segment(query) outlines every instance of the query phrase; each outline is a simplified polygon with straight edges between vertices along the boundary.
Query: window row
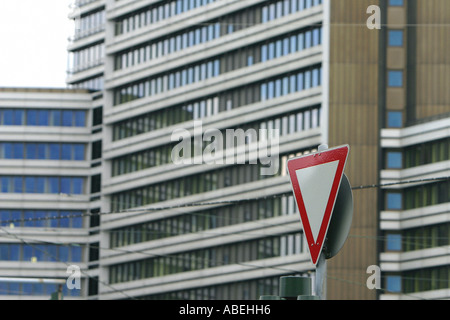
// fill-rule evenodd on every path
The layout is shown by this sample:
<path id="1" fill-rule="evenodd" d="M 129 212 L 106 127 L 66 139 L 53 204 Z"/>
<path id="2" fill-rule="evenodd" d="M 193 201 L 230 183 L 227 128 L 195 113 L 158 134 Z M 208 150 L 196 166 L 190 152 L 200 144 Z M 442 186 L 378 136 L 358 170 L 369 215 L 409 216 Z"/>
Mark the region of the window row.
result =
<path id="1" fill-rule="evenodd" d="M 316 6 L 322 4 L 322 0 L 280 0 L 276 1 L 266 1 L 270 3 L 261 8 L 262 22 L 263 23 L 276 19 L 280 18 L 284 16 Z"/>
<path id="2" fill-rule="evenodd" d="M 103 31 L 105 28 L 106 16 L 106 12 L 103 7 L 101 10 L 87 15 L 82 17 L 76 21 L 76 27 L 74 37 L 74 41 L 91 35 Z"/>
<path id="3" fill-rule="evenodd" d="M 402 293 L 406 294 L 420 292 L 435 290 L 448 289 L 450 286 L 450 268 L 449 264 L 444 266 L 440 266 L 429 268 L 422 268 L 415 270 L 405 271 L 400 274 L 396 273 L 388 274 L 385 277 L 385 285 L 388 293 Z"/>
<path id="4" fill-rule="evenodd" d="M 225 283 L 217 285 L 183 290 L 179 290 L 158 294 L 136 297 L 141 300 L 242 300 L 258 300 L 263 295 L 279 295 L 279 284 L 280 276 L 274 276 L 276 277 L 261 278 L 243 281 L 234 281 L 230 283 Z"/>
<path id="5" fill-rule="evenodd" d="M 292 53 L 301 51 L 305 49 L 319 45 L 322 43 L 322 27 L 316 27 L 314 28 L 307 29 L 297 33 L 291 34 L 267 43 L 261 46 L 261 62 L 263 62 L 284 56 Z"/>
<path id="6" fill-rule="evenodd" d="M 421 227 L 403 230 L 401 233 L 388 233 L 386 236 L 386 251 L 401 251 L 405 252 L 426 249 L 430 248 L 450 245 L 450 222 L 445 224 L 441 224 Z"/>
<path id="7" fill-rule="evenodd" d="M 322 80 L 322 70 L 321 66 L 315 66 L 291 74 L 287 74 L 274 79 L 257 83 L 250 84 L 230 90 L 221 92 L 216 95 L 193 101 L 156 111 L 151 112 L 132 118 L 114 124 L 113 133 L 113 139 L 118 140 L 155 130 L 178 123 L 207 117 L 261 101 L 261 99 L 269 99 L 320 85 Z"/>
<path id="8" fill-rule="evenodd" d="M 403 150 L 390 150 L 385 152 L 385 168 L 390 169 L 396 169 L 409 168 L 433 163 L 450 160 L 450 138 L 443 139 L 407 147 Z"/>
<path id="9" fill-rule="evenodd" d="M 119 35 L 128 33 L 154 23 L 161 21 L 188 11 L 208 4 L 217 1 L 215 0 L 174 0 L 170 1 L 167 1 L 163 4 L 158 3 L 147 7 L 136 13 L 135 11 L 132 15 L 128 15 L 117 20 L 115 24 L 115 34 Z"/>
<path id="10" fill-rule="evenodd" d="M 0 144 L 0 159 L 11 159 L 56 160 L 71 160 L 78 161 L 85 160 L 85 144 L 57 143 L 12 143 L 4 142 Z"/>
<path id="11" fill-rule="evenodd" d="M 183 33 L 160 40 L 155 41 L 120 53 L 115 56 L 115 70 L 123 69 L 149 61 L 175 52 L 180 51 L 198 44 L 204 43 L 220 37 L 220 25 L 217 21 L 217 23 L 183 32 Z"/>
<path id="12" fill-rule="evenodd" d="M 83 228 L 83 211 L 70 211 L 48 210 L 10 210 L 2 209 L 0 212 L 0 226 L 5 226 L 26 227 L 49 228 Z"/>
<path id="13" fill-rule="evenodd" d="M 190 176 L 179 179 L 166 181 L 166 183 L 157 184 L 130 190 L 124 192 L 113 194 L 111 198 L 111 209 L 115 212 L 131 208 L 150 204 L 199 193 L 206 192 L 222 188 L 254 181 L 269 178 L 261 172 L 262 164 L 239 164 L 241 165 L 231 166 L 227 168 L 223 168 L 197 175 Z M 285 163 L 288 158 L 312 152 L 317 149 L 299 151 L 294 154 L 283 154 L 279 155 L 279 159 L 280 163 L 279 168 L 285 168 Z M 285 175 L 286 173 L 279 169 L 274 176 L 279 175 Z"/>
<path id="14" fill-rule="evenodd" d="M 298 254 L 302 253 L 302 237 L 301 233 L 297 233 L 279 236 L 275 236 L 254 240 L 224 245 L 217 247 L 210 248 L 157 257 L 111 266 L 109 284 L 133 281 L 148 278 L 165 276 L 166 275 L 205 269 L 220 266 L 244 263 L 250 261 L 259 260 L 282 256 Z"/>
<path id="15" fill-rule="evenodd" d="M 74 244 L 61 245 L 47 244 L 6 244 L 0 243 L 0 261 L 21 261 L 44 262 L 82 262 L 82 249 L 80 245 Z"/>
<path id="16" fill-rule="evenodd" d="M 257 141 L 261 139 L 267 139 L 267 137 L 262 137 L 263 130 L 278 130 L 279 137 L 319 127 L 320 121 L 320 106 L 307 108 L 258 121 L 253 122 L 230 130 L 235 130 L 242 129 L 247 137 L 244 141 L 237 141 L 236 146 L 241 142 L 249 143 Z M 150 149 L 113 159 L 112 164 L 112 176 L 121 175 L 161 165 L 172 163 L 172 151 L 175 145 L 172 144 Z M 221 130 L 223 139 L 222 146 L 226 146 L 227 135 L 225 130 Z M 208 141 L 203 141 L 202 151 L 211 143 Z M 191 145 L 192 149 L 190 154 L 195 155 L 193 142 Z"/>
<path id="17" fill-rule="evenodd" d="M 70 88 L 77 89 L 83 89 L 95 91 L 99 91 L 103 90 L 104 86 L 104 79 L 103 74 L 102 76 L 90 78 L 86 80 L 72 84 L 71 83 Z"/>
<path id="18" fill-rule="evenodd" d="M 220 23 L 227 34 L 250 26 L 258 23 L 263 23 L 292 14 L 296 12 L 305 10 L 321 4 L 323 0 L 279 0 L 275 1 L 268 1 L 262 5 L 259 5 L 222 17 Z M 177 0 L 175 1 L 168 1 L 163 4 L 158 4 L 152 5 L 136 13 L 131 14 L 117 20 L 115 26 L 115 35 L 125 34 L 144 27 L 161 21 L 199 7 L 204 6 L 216 0 Z"/>
<path id="19" fill-rule="evenodd" d="M 443 161 L 450 160 L 450 138 L 443 139 L 434 141 L 408 147 L 405 148 L 404 168 L 408 168 Z"/>
<path id="20" fill-rule="evenodd" d="M 165 92 L 183 86 L 205 80 L 205 79 L 218 76 L 224 72 L 223 68 L 226 68 L 226 64 L 220 64 L 227 56 L 220 59 L 212 60 L 188 67 L 182 69 L 178 71 L 172 72 L 158 76 L 152 77 L 144 81 L 142 81 L 116 89 L 114 96 L 114 104 L 116 105 Z M 298 72 L 264 82 L 261 85 L 260 92 L 261 96 L 259 100 L 263 100 L 275 98 L 284 95 L 321 85 L 321 73 L 322 69 L 320 65 L 312 67 L 305 68 Z M 232 105 L 226 107 L 228 111 Z"/>
<path id="21" fill-rule="evenodd" d="M 45 296 L 50 297 L 51 294 L 58 291 L 59 284 L 46 283 L 42 283 L 10 282 L 11 281 L 6 282 L 0 281 L 0 296 L 7 295 L 30 296 Z M 81 294 L 81 290 L 76 288 L 72 289 L 68 289 L 67 285 L 62 285 L 62 292 L 64 297 L 79 297 Z M 65 278 L 60 280 L 66 280 Z"/>
<path id="22" fill-rule="evenodd" d="M 157 76 L 151 77 L 145 80 L 121 87 L 115 90 L 114 99 L 114 104 L 117 105 L 145 97 L 152 96 L 171 90 L 211 78 L 216 77 L 220 74 L 220 59 L 214 59 L 197 64 L 182 68 L 177 71 L 170 72 Z"/>
<path id="23" fill-rule="evenodd" d="M 292 215 L 298 212 L 293 195 L 280 195 L 268 198 L 260 199 L 238 204 L 218 208 L 210 210 L 205 210 L 140 224 L 121 228 L 110 231 L 110 244 L 112 248 L 125 246 L 143 242 L 149 241 L 191 233 L 205 231 L 213 229 L 247 222 L 271 218 L 283 215 Z"/>
<path id="24" fill-rule="evenodd" d="M 86 111 L 82 110 L 57 110 L 35 109 L 0 109 L 0 125 L 15 125 L 38 126 L 53 126 L 76 127 L 86 127 Z"/>
<path id="25" fill-rule="evenodd" d="M 69 72 L 73 74 L 102 64 L 104 62 L 105 52 L 105 47 L 104 43 L 99 43 L 80 50 L 72 52 L 69 52 Z"/>
<path id="26" fill-rule="evenodd" d="M 296 73 L 272 79 L 266 81 L 261 84 L 261 101 L 273 99 L 282 96 L 316 87 L 321 85 L 322 77 L 322 68 L 317 66 L 312 68 L 306 69 Z"/>
<path id="27" fill-rule="evenodd" d="M 74 177 L 51 177 L 29 176 L 0 176 L 0 185 L 2 193 L 31 193 L 54 194 L 84 194 L 84 178 Z"/>
<path id="28" fill-rule="evenodd" d="M 113 139 L 114 141 L 156 130 L 179 123 L 211 116 L 219 113 L 219 96 L 207 98 L 194 102 L 190 102 L 156 111 L 151 112 L 116 123 L 113 128 Z"/>
<path id="29" fill-rule="evenodd" d="M 406 210 L 450 202 L 450 180 L 447 181 L 437 182 L 403 189 L 403 192 L 385 191 L 385 210 Z"/>

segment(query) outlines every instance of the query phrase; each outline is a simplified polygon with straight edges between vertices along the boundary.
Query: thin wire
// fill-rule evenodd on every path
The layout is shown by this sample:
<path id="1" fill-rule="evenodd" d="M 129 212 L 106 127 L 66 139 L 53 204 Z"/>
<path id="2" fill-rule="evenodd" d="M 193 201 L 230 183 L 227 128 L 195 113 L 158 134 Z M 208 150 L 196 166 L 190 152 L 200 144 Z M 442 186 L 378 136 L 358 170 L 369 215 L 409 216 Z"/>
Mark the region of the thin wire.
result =
<path id="1" fill-rule="evenodd" d="M 0 229 L 10 236 L 13 237 L 22 243 L 30 246 L 37 250 L 38 250 L 51 257 L 57 261 L 62 263 L 66 265 L 68 267 L 72 265 L 70 263 L 61 260 L 57 257 L 47 251 L 40 248 L 28 242 L 22 238 L 14 234 L 7 231 L 5 227 L 0 227 Z M 115 288 L 109 284 L 104 282 L 97 278 L 91 277 L 88 273 L 80 269 L 81 274 L 82 273 L 90 279 L 91 279 L 108 287 L 116 292 L 118 292 L 130 299 L 135 299 L 129 295 L 125 292 L 121 290 Z"/>
<path id="2" fill-rule="evenodd" d="M 105 248 L 88 244 L 80 244 L 92 248 L 102 249 L 127 253 L 137 253 L 153 257 L 163 257 L 161 258 L 169 257 L 184 260 L 189 259 L 189 261 L 196 260 L 204 261 L 205 259 L 201 257 L 195 257 L 195 258 L 177 255 L 178 254 L 156 254 L 147 252 L 143 250 L 130 250 L 115 248 Z M 291 270 L 293 269 L 279 267 L 254 265 L 249 263 L 241 262 L 236 262 L 228 264 L 223 261 L 218 261 L 210 259 L 208 260 L 214 262 L 215 267 L 218 262 L 223 266 L 235 264 L 260 269 L 271 269 L 292 272 L 296 274 L 303 274 L 307 273 L 311 275 L 312 271 L 299 272 L 298 270 Z M 63 246 L 76 246 L 73 244 L 63 244 L 56 242 L 38 240 L 27 238 L 23 238 L 7 233 L 10 236 L 21 239 L 19 240 L 28 245 L 27 241 L 36 241 L 37 243 L 56 244 Z M 327 274 L 326 278 L 361 286 L 365 286 L 367 285 L 357 281 L 353 281 L 333 276 Z M 427 300 L 424 298 L 416 296 L 409 293 L 396 292 L 382 288 L 376 288 L 378 290 L 389 293 L 394 293 L 418 299 Z M 430 278 L 423 278 L 401 277 L 404 279 L 411 279 L 423 281 L 430 281 L 434 279 Z M 377 237 L 361 236 L 356 237 L 368 238 L 378 240 Z M 44 250 L 38 248 L 46 254 L 54 258 L 54 256 Z M 440 281 L 447 281 L 445 280 L 437 279 Z M 342 272 L 338 273 L 342 275 Z M 387 276 L 381 276 L 382 278 Z"/>
<path id="3" fill-rule="evenodd" d="M 116 214 L 137 213 L 144 214 L 159 211 L 173 209 L 196 207 L 227 205 L 236 204 L 258 200 L 274 199 L 290 195 L 292 195 L 292 192 L 285 192 L 270 196 L 248 198 L 244 198 L 232 200 L 227 200 L 203 202 L 196 202 L 177 205 L 173 205 L 152 207 L 131 209 L 127 209 L 119 211 L 92 213 L 88 213 L 69 215 L 62 217 L 58 217 L 54 216 L 50 217 L 45 217 L 21 219 L 0 220 L 0 224 L 23 223 L 21 222 L 42 221 L 77 217 L 109 215 Z M 363 185 L 359 186 L 351 187 L 352 190 L 360 190 L 374 188 L 386 187 L 398 185 L 427 182 L 450 180 L 450 176 L 443 176 L 441 177 L 435 177 L 402 181 L 380 184 Z"/>

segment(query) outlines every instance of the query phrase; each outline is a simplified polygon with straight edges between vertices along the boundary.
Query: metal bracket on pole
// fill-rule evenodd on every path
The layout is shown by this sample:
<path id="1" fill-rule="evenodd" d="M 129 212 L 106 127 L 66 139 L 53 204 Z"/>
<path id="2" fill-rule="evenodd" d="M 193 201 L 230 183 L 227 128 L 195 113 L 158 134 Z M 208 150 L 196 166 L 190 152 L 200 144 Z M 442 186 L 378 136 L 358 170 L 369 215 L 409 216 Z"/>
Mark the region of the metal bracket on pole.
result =
<path id="1" fill-rule="evenodd" d="M 323 251 L 319 258 L 318 262 L 316 266 L 315 285 L 315 295 L 319 297 L 320 300 L 326 300 L 327 282 L 327 264 L 325 254 Z"/>

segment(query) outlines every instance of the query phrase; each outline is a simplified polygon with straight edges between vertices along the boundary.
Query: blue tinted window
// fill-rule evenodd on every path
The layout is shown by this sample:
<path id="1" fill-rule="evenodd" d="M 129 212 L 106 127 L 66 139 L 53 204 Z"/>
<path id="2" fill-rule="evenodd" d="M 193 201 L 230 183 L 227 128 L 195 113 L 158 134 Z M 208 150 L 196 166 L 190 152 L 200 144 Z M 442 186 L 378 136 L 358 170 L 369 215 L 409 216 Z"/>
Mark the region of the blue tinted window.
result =
<path id="1" fill-rule="evenodd" d="M 5 143 L 3 145 L 3 149 L 4 153 L 3 155 L 5 159 L 12 159 L 13 157 L 13 144 L 11 143 Z"/>
<path id="2" fill-rule="evenodd" d="M 34 227 L 34 212 L 30 210 L 28 210 L 24 212 L 24 226 L 27 227 Z"/>
<path id="3" fill-rule="evenodd" d="M 71 247 L 72 258 L 71 261 L 74 262 L 80 262 L 81 260 L 81 247 L 77 246 L 72 246 L 74 247 Z"/>
<path id="4" fill-rule="evenodd" d="M 9 221 L 11 219 L 10 216 L 10 212 L 6 210 L 0 210 L 0 226 L 6 226 L 10 224 L 6 221 Z M 1 257 L 0 259 L 1 261 Z"/>
<path id="5" fill-rule="evenodd" d="M 29 125 L 33 126 L 37 124 L 37 117 L 38 111 L 36 110 L 27 110 L 27 119 L 26 124 Z"/>
<path id="6" fill-rule="evenodd" d="M 14 110 L 13 115 L 13 125 L 23 125 L 24 111 L 22 110 Z"/>
<path id="7" fill-rule="evenodd" d="M 63 111 L 62 114 L 62 126 L 72 126 L 73 118 L 73 112 L 71 111 Z"/>
<path id="8" fill-rule="evenodd" d="M 84 145 L 80 144 L 76 144 L 73 146 L 74 150 L 74 160 L 84 160 L 85 158 L 85 149 Z"/>
<path id="9" fill-rule="evenodd" d="M 312 86 L 314 87 L 319 86 L 320 82 L 319 81 L 319 69 L 314 69 L 312 72 Z"/>
<path id="10" fill-rule="evenodd" d="M 33 292 L 32 288 L 32 284 L 30 283 L 23 283 L 22 286 L 22 291 L 24 295 L 32 295 Z"/>
<path id="11" fill-rule="evenodd" d="M 304 75 L 304 87 L 305 89 L 309 89 L 311 86 L 311 71 L 306 71 Z"/>
<path id="12" fill-rule="evenodd" d="M 38 144 L 37 147 L 37 159 L 45 159 L 47 158 L 47 154 L 46 149 L 47 151 L 47 146 L 44 144 Z"/>
<path id="13" fill-rule="evenodd" d="M 386 279 L 386 288 L 388 292 L 392 292 L 396 293 L 401 292 L 401 277 L 399 276 L 387 276 Z"/>
<path id="14" fill-rule="evenodd" d="M 387 241 L 386 245 L 386 249 L 389 251 L 400 251 L 402 248 L 402 238 L 400 234 L 388 234 L 386 239 Z"/>
<path id="15" fill-rule="evenodd" d="M 30 261 L 33 256 L 33 249 L 32 247 L 28 245 L 24 245 L 22 249 L 23 249 L 23 260 L 26 261 Z"/>
<path id="16" fill-rule="evenodd" d="M 401 111 L 389 111 L 388 114 L 388 127 L 393 128 L 399 128 L 403 126 L 403 115 Z"/>
<path id="17" fill-rule="evenodd" d="M 59 224 L 58 213 L 57 211 L 50 211 L 49 210 L 48 215 L 51 219 L 50 220 L 50 227 L 58 227 Z M 66 261 L 65 259 L 64 261 Z"/>
<path id="18" fill-rule="evenodd" d="M 42 177 L 36 177 L 35 180 L 35 189 L 37 193 L 46 193 L 45 186 L 45 182 L 46 178 Z"/>
<path id="19" fill-rule="evenodd" d="M 35 193 L 35 178 L 33 177 L 25 177 L 25 193 Z"/>
<path id="20" fill-rule="evenodd" d="M 15 177 L 13 178 L 14 188 L 14 193 L 22 193 L 23 191 L 23 178 L 21 177 Z"/>
<path id="21" fill-rule="evenodd" d="M 55 160 L 59 160 L 60 158 L 60 145 L 58 144 L 51 144 L 49 145 L 50 155 L 50 159 Z"/>
<path id="22" fill-rule="evenodd" d="M 13 123 L 13 111 L 9 109 L 5 109 L 7 110 L 3 110 L 3 124 L 6 125 L 12 125 Z"/>
<path id="23" fill-rule="evenodd" d="M 46 251 L 44 257 L 42 258 L 46 260 L 44 261 L 57 261 L 57 246 L 55 245 L 47 245 L 46 247 Z"/>
<path id="24" fill-rule="evenodd" d="M 72 178 L 72 182 L 73 192 L 75 194 L 82 194 L 83 192 L 83 179 L 81 178 Z"/>
<path id="25" fill-rule="evenodd" d="M 400 47 L 403 46 L 403 31 L 399 30 L 392 30 L 388 32 L 388 42 L 389 46 L 396 46 Z"/>
<path id="26" fill-rule="evenodd" d="M 389 0 L 389 5 L 392 6 L 403 6 L 403 0 Z"/>
<path id="27" fill-rule="evenodd" d="M 306 33 L 305 31 L 305 48 L 307 48 L 311 47 L 311 41 L 312 35 L 311 31 L 307 31 Z"/>
<path id="28" fill-rule="evenodd" d="M 72 145 L 70 144 L 62 144 L 61 153 L 61 159 L 64 160 L 71 160 L 72 158 Z"/>
<path id="29" fill-rule="evenodd" d="M 59 249 L 59 259 L 62 261 L 68 261 L 69 259 L 69 248 L 66 246 L 61 246 Z"/>
<path id="30" fill-rule="evenodd" d="M 8 245 L 4 244 L 0 244 L 0 261 L 2 261 L 9 260 L 9 249 Z"/>
<path id="31" fill-rule="evenodd" d="M 32 143 L 28 143 L 26 146 L 26 159 L 37 159 L 37 144 Z"/>
<path id="32" fill-rule="evenodd" d="M 13 146 L 14 152 L 13 150 L 14 154 L 13 158 L 16 159 L 24 159 L 24 153 L 23 155 L 24 150 L 24 146 L 23 143 L 14 143 Z"/>
<path id="33" fill-rule="evenodd" d="M 297 91 L 302 91 L 304 87 L 303 80 L 304 79 L 303 76 L 304 76 L 302 72 L 301 72 L 297 74 Z"/>
<path id="34" fill-rule="evenodd" d="M 45 211 L 35 211 L 35 227 L 45 227 L 47 226 L 46 213 Z"/>
<path id="35" fill-rule="evenodd" d="M 59 179 L 55 177 L 50 177 L 49 179 L 48 177 L 49 183 L 49 193 L 55 194 L 60 193 L 59 183 Z"/>
<path id="36" fill-rule="evenodd" d="M 388 86 L 391 87 L 402 87 L 403 85 L 403 72 L 401 71 L 389 71 L 388 74 Z"/>
<path id="37" fill-rule="evenodd" d="M 38 120 L 37 124 L 40 126 L 48 126 L 49 124 L 49 111 L 47 110 L 39 110 L 38 113 Z"/>
<path id="38" fill-rule="evenodd" d="M 313 46 L 319 45 L 320 43 L 320 29 L 314 29 L 313 32 Z"/>
<path id="39" fill-rule="evenodd" d="M 70 220 L 69 215 L 70 217 L 70 212 L 64 211 L 60 213 L 60 217 L 59 227 L 63 228 L 67 228 L 70 227 Z"/>
<path id="40" fill-rule="evenodd" d="M 50 112 L 51 114 L 51 124 L 54 126 L 61 126 L 61 112 L 62 111 L 54 110 Z"/>
<path id="41" fill-rule="evenodd" d="M 10 253 L 9 251 L 10 257 L 8 258 L 12 261 L 19 261 L 20 259 L 20 245 L 16 244 L 11 244 L 9 250 L 10 248 Z"/>
<path id="42" fill-rule="evenodd" d="M 1 192 L 5 193 L 9 192 L 10 186 L 9 188 L 10 182 L 10 181 L 9 177 L 1 177 Z"/>
<path id="43" fill-rule="evenodd" d="M 387 209 L 392 210 L 398 210 L 402 209 L 402 195 L 399 193 L 388 193 L 387 196 Z"/>
<path id="44" fill-rule="evenodd" d="M 61 188 L 60 192 L 63 193 L 67 194 L 71 194 L 71 179 L 66 177 L 62 177 L 64 178 L 61 178 Z"/>
<path id="45" fill-rule="evenodd" d="M 402 168 L 402 153 L 400 152 L 388 152 L 387 155 L 387 168 L 394 169 L 398 169 Z"/>
<path id="46" fill-rule="evenodd" d="M 84 127 L 85 125 L 85 119 L 86 115 L 85 111 L 76 111 L 75 114 L 75 126 L 78 127 Z"/>
<path id="47" fill-rule="evenodd" d="M 74 217 L 72 219 L 72 227 L 75 228 L 82 228 L 83 220 L 81 214 L 82 216 L 82 212 L 73 212 Z"/>
<path id="48" fill-rule="evenodd" d="M 261 83 L 261 87 L 260 91 L 261 89 L 260 95 L 261 93 L 261 101 L 265 101 L 267 97 L 267 84 L 263 83 L 262 85 Z"/>

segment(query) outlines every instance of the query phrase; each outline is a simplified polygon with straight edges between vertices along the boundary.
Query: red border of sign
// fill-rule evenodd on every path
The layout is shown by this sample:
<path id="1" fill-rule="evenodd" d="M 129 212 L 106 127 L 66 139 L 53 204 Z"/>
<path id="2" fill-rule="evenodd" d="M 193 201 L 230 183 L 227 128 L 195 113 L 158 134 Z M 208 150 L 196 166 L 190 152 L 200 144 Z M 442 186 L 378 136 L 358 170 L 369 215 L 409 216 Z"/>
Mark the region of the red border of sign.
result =
<path id="1" fill-rule="evenodd" d="M 350 149 L 348 145 L 345 145 L 323 151 L 310 154 L 296 158 L 289 159 L 287 162 L 287 169 L 289 174 L 294 195 L 299 210 L 304 232 L 308 245 L 313 264 L 316 265 L 322 249 L 331 218 L 337 195 L 340 185 L 348 155 Z M 330 195 L 316 242 L 315 244 L 311 229 L 297 177 L 296 172 L 297 170 L 335 161 L 338 160 L 339 161 L 335 176 L 330 193 Z"/>

